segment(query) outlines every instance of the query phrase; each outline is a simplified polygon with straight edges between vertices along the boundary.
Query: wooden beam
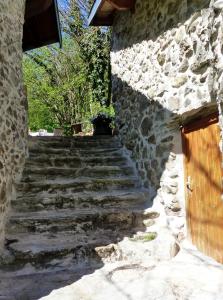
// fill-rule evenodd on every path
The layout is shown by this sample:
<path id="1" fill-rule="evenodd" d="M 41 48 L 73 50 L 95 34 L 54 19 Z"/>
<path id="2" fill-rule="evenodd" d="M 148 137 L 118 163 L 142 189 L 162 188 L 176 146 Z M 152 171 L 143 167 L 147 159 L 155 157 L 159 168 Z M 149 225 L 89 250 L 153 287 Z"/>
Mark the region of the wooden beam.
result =
<path id="1" fill-rule="evenodd" d="M 108 1 L 115 9 L 120 10 L 126 10 L 133 9 L 135 5 L 135 0 L 105 0 Z"/>
<path id="2" fill-rule="evenodd" d="M 136 0 L 95 0 L 94 5 L 93 5 L 88 19 L 88 23 L 89 25 L 98 26 L 108 26 L 112 25 L 114 12 L 117 10 L 121 11 L 124 10 L 129 10 L 133 13 L 135 8 L 135 4 Z M 106 16 L 103 15 L 108 15 Z"/>
<path id="3" fill-rule="evenodd" d="M 31 18 L 35 16 L 40 14 L 48 9 L 52 4 L 52 1 L 54 0 L 27 0 L 26 5 L 25 15 L 25 19 Z"/>

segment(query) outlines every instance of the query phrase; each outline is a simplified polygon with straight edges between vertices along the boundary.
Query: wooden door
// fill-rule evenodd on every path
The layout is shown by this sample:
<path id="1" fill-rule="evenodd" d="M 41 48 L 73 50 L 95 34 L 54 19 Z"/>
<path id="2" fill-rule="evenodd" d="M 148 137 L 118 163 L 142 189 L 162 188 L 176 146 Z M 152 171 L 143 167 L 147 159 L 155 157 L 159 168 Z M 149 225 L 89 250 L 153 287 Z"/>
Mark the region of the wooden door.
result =
<path id="1" fill-rule="evenodd" d="M 195 122 L 185 127 L 182 132 L 185 167 L 185 182 L 186 198 L 187 220 L 188 229 L 192 242 L 204 253 L 223 263 L 223 209 L 222 186 L 222 155 L 220 149 L 220 130 L 218 124 L 218 118 L 213 115 L 200 121 Z"/>

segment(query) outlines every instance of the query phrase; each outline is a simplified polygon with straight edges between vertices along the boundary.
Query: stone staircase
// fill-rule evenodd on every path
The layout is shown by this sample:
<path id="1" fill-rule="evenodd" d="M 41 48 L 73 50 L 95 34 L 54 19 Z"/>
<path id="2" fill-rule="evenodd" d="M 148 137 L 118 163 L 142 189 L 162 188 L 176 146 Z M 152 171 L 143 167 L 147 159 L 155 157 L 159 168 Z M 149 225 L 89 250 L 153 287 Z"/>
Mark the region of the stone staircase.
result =
<path id="1" fill-rule="evenodd" d="M 132 164 L 125 155 L 118 138 L 109 137 L 77 137 L 73 138 L 57 137 L 32 137 L 29 141 L 29 156 L 27 160 L 21 181 L 17 187 L 17 198 L 12 201 L 12 211 L 7 230 L 6 251 L 1 260 L 0 283 L 0 300 L 20 300 L 37 299 L 47 294 L 53 289 L 72 283 L 83 275 L 92 272 L 103 265 L 101 258 L 95 249 L 117 242 L 139 230 L 143 230 L 143 210 L 148 194 L 146 190 L 142 189 Z"/>

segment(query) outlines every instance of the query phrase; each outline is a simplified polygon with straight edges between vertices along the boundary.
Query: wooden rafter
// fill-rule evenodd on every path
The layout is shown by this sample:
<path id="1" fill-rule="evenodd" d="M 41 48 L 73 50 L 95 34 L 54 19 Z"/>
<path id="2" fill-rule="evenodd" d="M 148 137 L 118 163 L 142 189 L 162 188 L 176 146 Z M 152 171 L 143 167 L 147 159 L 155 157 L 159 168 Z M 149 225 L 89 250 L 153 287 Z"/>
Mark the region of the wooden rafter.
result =
<path id="1" fill-rule="evenodd" d="M 130 10 L 134 13 L 134 9 L 136 0 L 95 0 L 89 15 L 88 22 L 89 25 L 98 26 L 111 26 L 113 22 L 113 17 L 116 11 Z"/>

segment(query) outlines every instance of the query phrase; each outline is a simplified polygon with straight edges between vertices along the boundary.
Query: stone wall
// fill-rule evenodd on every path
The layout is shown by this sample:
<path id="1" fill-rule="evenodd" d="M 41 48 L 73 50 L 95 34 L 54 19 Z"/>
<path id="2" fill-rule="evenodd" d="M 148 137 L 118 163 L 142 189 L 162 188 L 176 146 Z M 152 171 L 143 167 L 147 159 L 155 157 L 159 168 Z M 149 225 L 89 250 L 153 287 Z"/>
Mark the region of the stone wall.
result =
<path id="1" fill-rule="evenodd" d="M 178 237 L 185 235 L 185 224 L 183 162 L 180 131 L 180 126 L 196 114 L 206 115 L 214 111 L 220 111 L 220 124 L 222 124 L 221 109 L 222 104 L 223 79 L 223 44 L 223 1 L 197 0 L 136 0 L 135 12 L 123 12 L 117 13 L 114 23 L 111 58 L 113 82 L 113 98 L 117 115 L 117 126 L 121 139 L 135 161 L 143 184 L 150 189 L 151 198 L 154 202 L 164 213 L 166 217 L 164 221 Z"/>
<path id="2" fill-rule="evenodd" d="M 4 239 L 4 229 L 10 205 L 10 201 L 14 191 L 14 184 L 18 178 L 21 171 L 24 160 L 26 149 L 27 128 L 26 121 L 26 98 L 22 81 L 22 41 L 25 0 L 0 0 L 0 87 L 0 248 L 2 248 Z"/>

